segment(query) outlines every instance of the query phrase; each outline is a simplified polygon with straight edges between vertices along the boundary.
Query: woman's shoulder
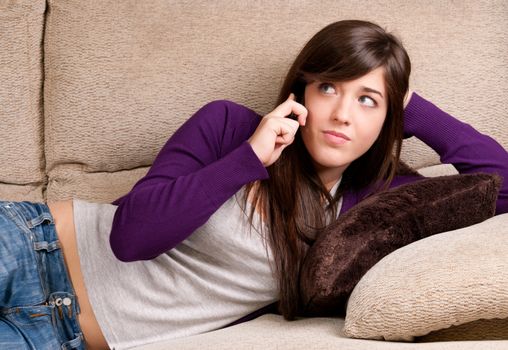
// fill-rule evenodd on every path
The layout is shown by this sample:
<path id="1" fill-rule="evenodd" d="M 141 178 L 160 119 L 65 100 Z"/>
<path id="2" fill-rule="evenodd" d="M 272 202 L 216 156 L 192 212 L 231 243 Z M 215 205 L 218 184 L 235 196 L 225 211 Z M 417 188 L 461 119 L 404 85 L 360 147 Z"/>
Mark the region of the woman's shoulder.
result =
<path id="1" fill-rule="evenodd" d="M 202 121 L 202 122 L 215 123 L 223 123 L 229 126 L 233 126 L 241 124 L 258 124 L 261 118 L 261 116 L 252 109 L 239 103 L 225 99 L 220 100 L 214 100 L 205 104 L 197 111 L 193 117 Z"/>
<path id="2" fill-rule="evenodd" d="M 216 99 L 218 100 L 213 100 L 204 104 L 202 108 L 211 109 L 218 109 L 227 108 L 231 109 L 248 111 L 251 113 L 255 113 L 253 110 L 246 106 L 237 102 L 231 100 L 225 99 Z"/>
<path id="3" fill-rule="evenodd" d="M 185 144 L 191 142 L 194 148 L 198 145 L 204 149 L 208 149 L 214 144 L 218 153 L 224 154 L 231 151 L 249 138 L 256 129 L 261 120 L 261 116 L 249 108 L 233 101 L 225 100 L 216 100 L 207 103 L 204 105 L 180 126 L 170 138 L 170 144 Z"/>

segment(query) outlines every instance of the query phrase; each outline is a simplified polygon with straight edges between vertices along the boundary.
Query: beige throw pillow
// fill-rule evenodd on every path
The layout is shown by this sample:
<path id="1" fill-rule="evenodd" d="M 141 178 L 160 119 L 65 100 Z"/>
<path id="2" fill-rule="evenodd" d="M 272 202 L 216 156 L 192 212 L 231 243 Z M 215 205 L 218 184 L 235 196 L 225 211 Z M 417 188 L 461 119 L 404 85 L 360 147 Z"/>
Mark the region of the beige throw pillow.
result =
<path id="1" fill-rule="evenodd" d="M 508 319 L 508 214 L 502 214 L 475 225 L 426 238 L 396 250 L 381 260 L 366 273 L 354 289 L 348 301 L 344 332 L 346 336 L 357 338 L 380 339 L 395 341 L 410 341 L 434 331 L 465 324 L 484 319 L 491 320 L 490 327 L 495 327 L 497 319 Z M 506 329 L 506 320 L 499 320 L 500 329 Z M 508 333 L 496 337 L 508 339 Z"/>

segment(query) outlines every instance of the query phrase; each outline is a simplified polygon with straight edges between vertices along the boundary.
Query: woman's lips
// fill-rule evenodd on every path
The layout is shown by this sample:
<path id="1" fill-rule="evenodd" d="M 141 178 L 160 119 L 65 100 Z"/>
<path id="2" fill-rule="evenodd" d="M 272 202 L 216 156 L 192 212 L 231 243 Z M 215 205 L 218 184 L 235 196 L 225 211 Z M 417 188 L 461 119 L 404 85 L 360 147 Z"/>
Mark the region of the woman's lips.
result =
<path id="1" fill-rule="evenodd" d="M 342 133 L 331 131 L 325 131 L 324 133 L 326 140 L 327 140 L 331 143 L 336 145 L 340 145 L 344 144 L 349 141 L 350 141 L 350 138 L 346 135 Z"/>

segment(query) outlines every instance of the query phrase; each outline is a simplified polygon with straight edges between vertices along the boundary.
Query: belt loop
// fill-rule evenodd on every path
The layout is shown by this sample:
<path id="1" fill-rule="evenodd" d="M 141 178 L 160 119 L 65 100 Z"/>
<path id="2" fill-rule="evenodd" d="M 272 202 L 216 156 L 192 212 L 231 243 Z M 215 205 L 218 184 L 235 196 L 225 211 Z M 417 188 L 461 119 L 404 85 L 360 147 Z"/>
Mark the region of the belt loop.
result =
<path id="1" fill-rule="evenodd" d="M 43 212 L 38 216 L 32 219 L 27 222 L 27 225 L 30 229 L 41 224 L 45 221 L 50 221 L 48 222 L 53 223 L 53 218 L 49 212 Z"/>

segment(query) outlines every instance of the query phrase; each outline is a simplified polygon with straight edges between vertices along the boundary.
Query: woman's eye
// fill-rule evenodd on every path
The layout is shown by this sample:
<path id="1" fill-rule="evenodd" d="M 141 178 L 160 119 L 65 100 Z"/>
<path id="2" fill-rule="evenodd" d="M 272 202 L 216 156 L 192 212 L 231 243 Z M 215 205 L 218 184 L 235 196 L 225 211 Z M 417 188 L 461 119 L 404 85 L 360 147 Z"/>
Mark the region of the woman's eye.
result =
<path id="1" fill-rule="evenodd" d="M 360 103 L 368 107 L 374 107 L 378 104 L 375 101 L 375 100 L 368 96 L 361 96 L 359 99 Z"/>
<path id="2" fill-rule="evenodd" d="M 320 91 L 326 94 L 333 94 L 335 93 L 335 89 L 333 85 L 329 83 L 321 83 L 318 88 L 319 88 Z"/>

